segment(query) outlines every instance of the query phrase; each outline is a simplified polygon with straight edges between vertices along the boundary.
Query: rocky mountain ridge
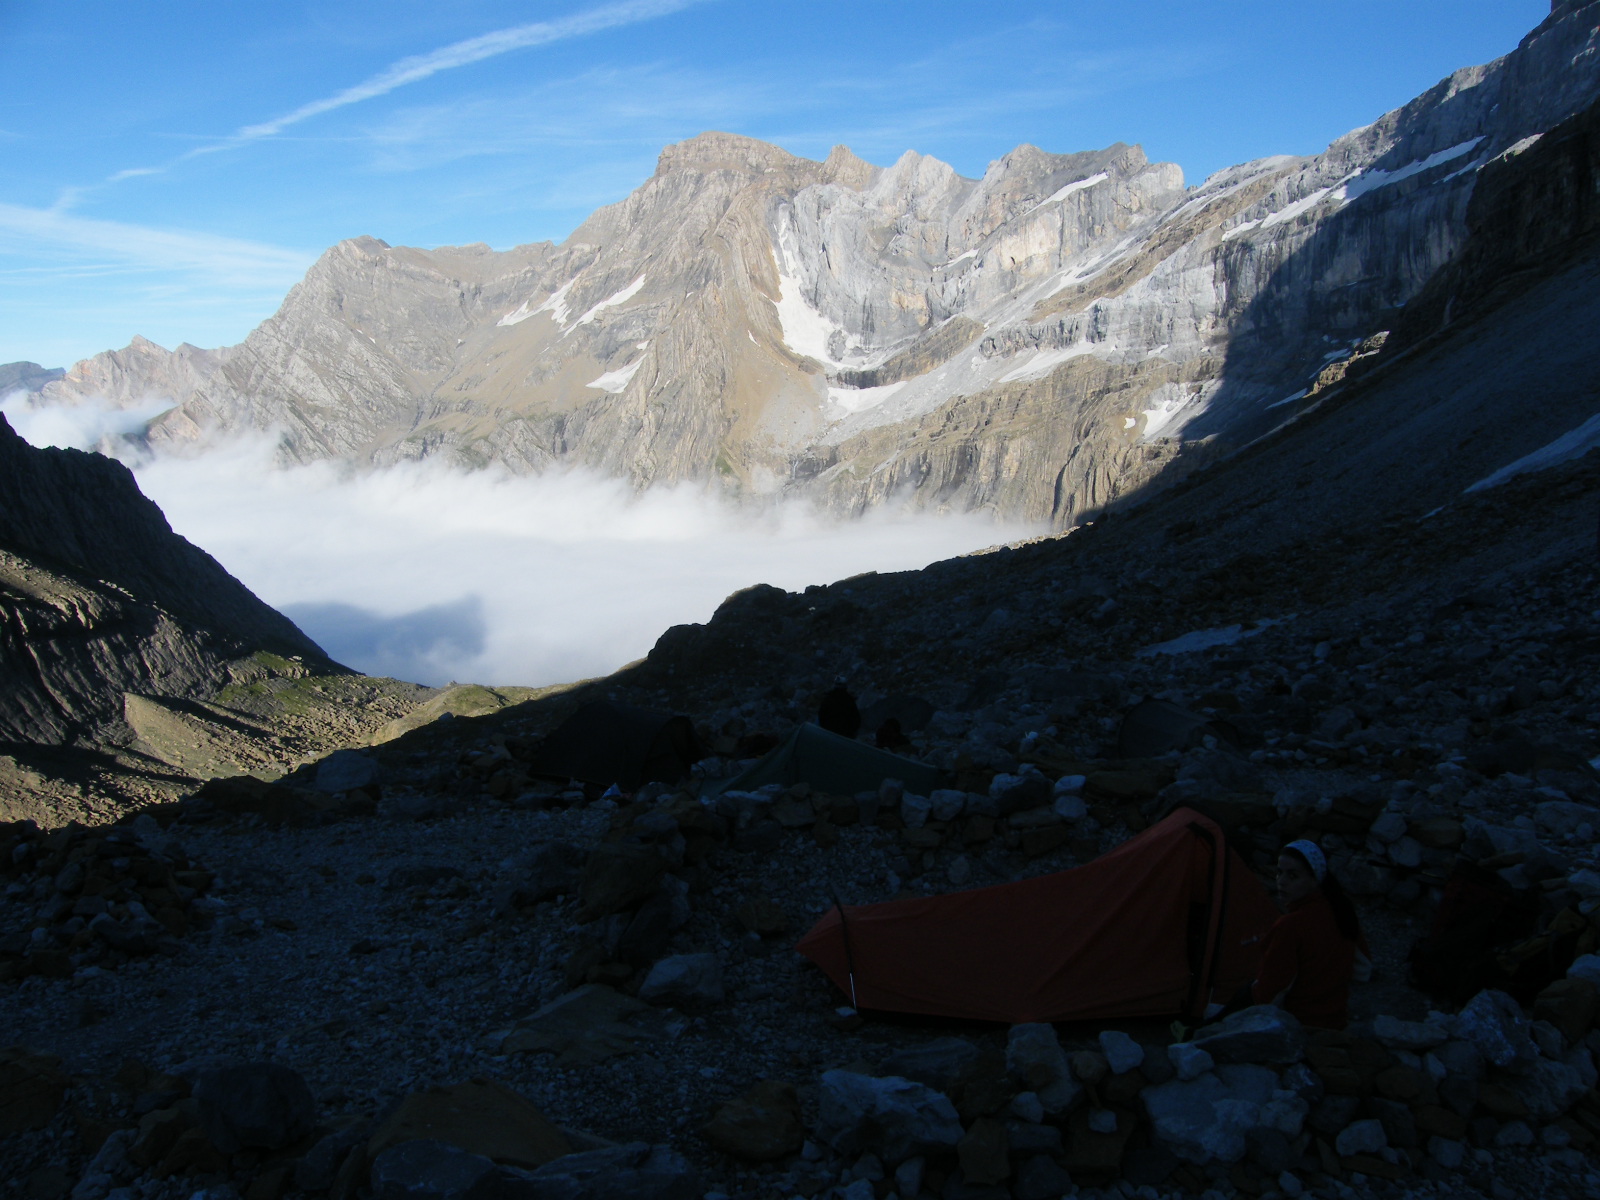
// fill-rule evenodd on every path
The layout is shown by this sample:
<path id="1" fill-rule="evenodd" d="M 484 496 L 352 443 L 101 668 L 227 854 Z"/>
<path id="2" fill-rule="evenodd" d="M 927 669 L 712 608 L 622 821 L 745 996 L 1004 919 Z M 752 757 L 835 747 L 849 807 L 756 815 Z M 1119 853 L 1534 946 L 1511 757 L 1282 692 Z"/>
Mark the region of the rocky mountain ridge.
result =
<path id="1" fill-rule="evenodd" d="M 1501 156 L 1519 153 L 1600 93 L 1600 5 L 1562 3 L 1504 59 L 1458 71 L 1422 96 L 1309 158 L 1274 157 L 1230 169 L 1187 189 L 1176 166 L 1149 163 L 1137 146 L 1058 156 L 1025 145 L 995 161 L 978 181 L 914 152 L 881 169 L 838 147 L 822 164 L 743 137 L 710 133 L 664 150 L 655 175 L 624 201 L 597 211 L 562 245 L 409 249 L 362 237 L 327 251 L 276 313 L 237 348 L 165 351 L 143 340 L 85 361 L 37 391 L 37 403 L 176 401 L 149 429 L 152 442 L 189 441 L 240 430 L 276 430 L 286 459 L 344 458 L 375 464 L 444 453 L 465 466 L 498 461 L 519 472 L 578 462 L 644 485 L 710 479 L 751 498 L 799 494 L 846 514 L 904 495 L 916 503 L 1068 526 L 1161 477 L 1169 481 L 1290 417 L 1324 370 L 1384 329 L 1460 246 L 1478 172 Z"/>

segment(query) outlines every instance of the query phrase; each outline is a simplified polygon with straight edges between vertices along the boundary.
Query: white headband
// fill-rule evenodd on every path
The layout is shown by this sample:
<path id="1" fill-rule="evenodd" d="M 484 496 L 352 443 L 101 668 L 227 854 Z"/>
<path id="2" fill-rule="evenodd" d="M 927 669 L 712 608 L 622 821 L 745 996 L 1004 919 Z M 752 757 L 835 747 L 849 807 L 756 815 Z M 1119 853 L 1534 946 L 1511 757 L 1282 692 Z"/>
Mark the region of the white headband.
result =
<path id="1" fill-rule="evenodd" d="M 1309 840 L 1298 840 L 1288 844 L 1284 849 L 1295 851 L 1305 859 L 1318 883 L 1324 882 L 1327 872 L 1327 865 L 1325 855 L 1316 844 Z"/>

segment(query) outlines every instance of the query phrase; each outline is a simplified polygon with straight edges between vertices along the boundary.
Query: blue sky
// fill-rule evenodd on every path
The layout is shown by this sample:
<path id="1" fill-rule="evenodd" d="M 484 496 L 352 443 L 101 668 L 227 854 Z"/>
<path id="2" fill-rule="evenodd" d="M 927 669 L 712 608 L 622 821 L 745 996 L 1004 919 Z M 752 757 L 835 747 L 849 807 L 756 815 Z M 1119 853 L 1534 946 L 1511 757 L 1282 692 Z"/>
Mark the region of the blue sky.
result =
<path id="1" fill-rule="evenodd" d="M 1218 168 L 1271 153 L 1309 153 L 1415 95 L 1455 68 L 1502 55 L 1549 12 L 1548 0 L 1254 0 L 1011 3 L 725 0 L 574 2 L 344 0 L 127 4 L 125 0 L 0 0 L 0 359 L 63 365 L 141 334 L 163 344 L 230 345 L 273 311 L 312 258 L 339 239 L 367 233 L 397 244 L 516 243 L 565 237 L 593 207 L 620 199 L 649 175 L 661 146 L 712 128 L 752 135 L 816 158 L 841 141 L 869 160 L 887 164 L 908 148 L 941 157 L 969 176 L 1022 141 L 1059 153 L 1138 141 L 1152 158 L 1180 163 L 1192 184 Z"/>

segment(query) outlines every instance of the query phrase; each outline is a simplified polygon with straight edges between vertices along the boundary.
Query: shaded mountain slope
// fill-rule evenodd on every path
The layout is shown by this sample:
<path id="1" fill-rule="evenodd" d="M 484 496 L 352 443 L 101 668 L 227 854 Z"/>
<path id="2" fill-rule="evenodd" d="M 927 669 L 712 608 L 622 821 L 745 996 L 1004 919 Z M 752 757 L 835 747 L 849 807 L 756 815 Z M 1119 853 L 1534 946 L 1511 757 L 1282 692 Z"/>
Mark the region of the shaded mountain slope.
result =
<path id="1" fill-rule="evenodd" d="M 127 467 L 97 454 L 30 447 L 0 417 L 0 751 L 0 792 L 6 817 L 29 816 L 56 825 L 71 817 L 99 819 L 118 813 L 126 800 L 166 792 L 218 772 L 280 772 L 306 756 L 345 742 L 362 742 L 378 727 L 405 714 L 432 693 L 415 685 L 359 677 L 335 664 L 286 618 L 260 601 L 208 555 L 172 532 L 157 506 L 141 494 Z"/>

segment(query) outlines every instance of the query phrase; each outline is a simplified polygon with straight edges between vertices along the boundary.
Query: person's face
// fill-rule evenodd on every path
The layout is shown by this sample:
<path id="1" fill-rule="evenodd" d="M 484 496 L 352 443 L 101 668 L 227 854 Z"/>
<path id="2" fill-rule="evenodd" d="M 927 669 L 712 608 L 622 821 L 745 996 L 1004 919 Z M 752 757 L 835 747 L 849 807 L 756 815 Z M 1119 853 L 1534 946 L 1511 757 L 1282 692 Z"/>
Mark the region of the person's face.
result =
<path id="1" fill-rule="evenodd" d="M 1316 888 L 1316 880 L 1309 867 L 1297 855 L 1283 854 L 1278 858 L 1276 872 L 1276 886 L 1280 903 L 1287 907 L 1309 896 Z"/>

